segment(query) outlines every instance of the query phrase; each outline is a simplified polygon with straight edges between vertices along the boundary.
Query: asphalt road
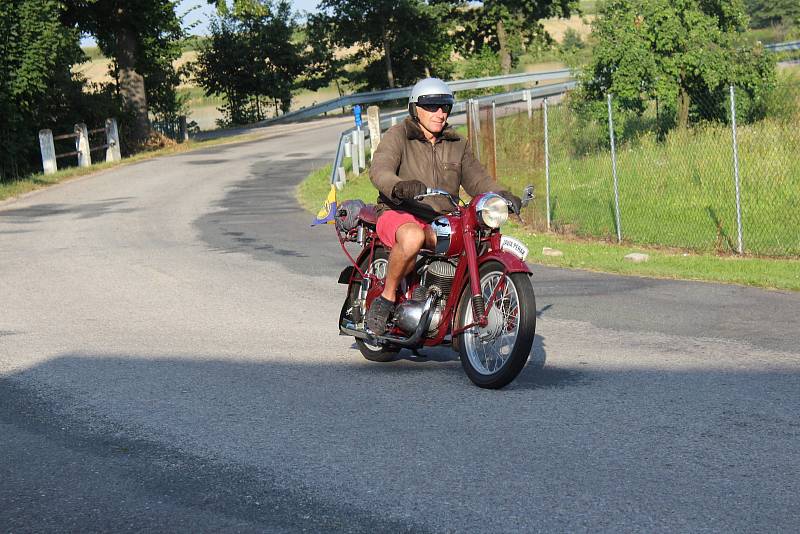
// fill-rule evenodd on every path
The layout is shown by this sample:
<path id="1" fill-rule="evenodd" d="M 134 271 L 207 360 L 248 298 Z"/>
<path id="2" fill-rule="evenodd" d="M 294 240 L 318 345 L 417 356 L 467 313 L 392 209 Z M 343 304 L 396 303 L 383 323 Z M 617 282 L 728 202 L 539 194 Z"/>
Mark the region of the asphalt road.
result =
<path id="1" fill-rule="evenodd" d="M 663 281 L 534 267 L 539 317 L 533 360 L 514 383 L 502 391 L 483 391 L 469 384 L 454 354 L 442 348 L 387 364 L 368 363 L 335 327 L 344 287 L 334 282 L 345 262 L 329 227 L 309 228 L 309 217 L 293 201 L 293 187 L 312 169 L 330 160 L 342 123 L 323 122 L 276 130 L 281 136 L 138 163 L 58 186 L 0 207 L 0 531 L 382 532 L 795 531 L 800 523 L 800 357 L 798 323 L 800 295 L 713 284 Z"/>

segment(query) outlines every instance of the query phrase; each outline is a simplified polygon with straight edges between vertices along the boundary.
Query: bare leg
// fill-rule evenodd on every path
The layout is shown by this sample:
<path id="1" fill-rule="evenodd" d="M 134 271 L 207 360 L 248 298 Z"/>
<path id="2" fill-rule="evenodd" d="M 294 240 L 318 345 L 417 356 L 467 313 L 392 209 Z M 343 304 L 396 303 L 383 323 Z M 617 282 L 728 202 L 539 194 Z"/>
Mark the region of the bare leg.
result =
<path id="1" fill-rule="evenodd" d="M 426 227 L 424 230 L 414 223 L 407 223 L 400 226 L 396 232 L 396 242 L 390 253 L 387 271 L 382 296 L 392 302 L 396 302 L 396 292 L 401 279 L 413 269 L 416 258 L 423 245 L 433 248 L 435 244 L 435 236 L 430 228 Z"/>

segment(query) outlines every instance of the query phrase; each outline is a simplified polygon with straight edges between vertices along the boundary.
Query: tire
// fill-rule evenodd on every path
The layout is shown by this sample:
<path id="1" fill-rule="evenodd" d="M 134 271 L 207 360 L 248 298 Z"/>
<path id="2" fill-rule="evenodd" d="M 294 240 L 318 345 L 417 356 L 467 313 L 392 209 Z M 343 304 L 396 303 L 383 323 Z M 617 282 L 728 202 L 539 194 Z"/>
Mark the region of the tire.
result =
<path id="1" fill-rule="evenodd" d="M 489 323 L 486 328 L 474 327 L 459 335 L 458 348 L 462 365 L 467 375 L 474 384 L 482 388 L 497 389 L 504 387 L 518 376 L 528 360 L 535 336 L 536 316 L 535 296 L 529 275 L 525 273 L 514 273 L 506 276 L 506 286 L 501 296 L 499 292 L 489 313 Z M 487 305 L 495 287 L 503 275 L 504 269 L 500 263 L 488 262 L 480 267 L 479 274 L 484 300 Z M 468 284 L 462 294 L 458 312 L 458 327 L 472 323 L 473 319 L 470 288 Z"/>
<path id="2" fill-rule="evenodd" d="M 394 360 L 400 348 L 392 345 L 374 344 L 359 338 L 355 338 L 356 345 L 364 357 L 369 361 L 385 363 Z M 375 249 L 372 260 L 372 265 L 367 265 L 369 258 L 366 257 L 359 266 L 362 272 L 382 272 L 385 277 L 385 269 L 388 264 L 388 254 L 383 247 Z M 346 308 L 350 307 L 350 303 L 354 301 L 358 294 L 359 290 L 359 286 L 355 284 L 350 287 L 348 295 L 344 305 Z"/>

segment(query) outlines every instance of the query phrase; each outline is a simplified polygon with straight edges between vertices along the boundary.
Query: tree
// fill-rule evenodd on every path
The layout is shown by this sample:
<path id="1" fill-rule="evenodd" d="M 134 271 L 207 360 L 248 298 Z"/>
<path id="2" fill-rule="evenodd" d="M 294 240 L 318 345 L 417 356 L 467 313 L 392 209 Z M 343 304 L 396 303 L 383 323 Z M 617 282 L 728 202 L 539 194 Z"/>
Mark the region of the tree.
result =
<path id="1" fill-rule="evenodd" d="M 527 46 L 534 42 L 549 39 L 539 20 L 552 17 L 567 17 L 578 9 L 578 0 L 484 0 L 479 7 L 472 2 L 458 1 L 450 3 L 458 6 L 458 29 L 455 34 L 460 50 L 468 56 L 487 46 L 499 54 L 501 69 L 504 74 L 510 73 L 515 57 Z"/>
<path id="2" fill-rule="evenodd" d="M 40 128 L 53 127 L 72 110 L 64 104 L 73 100 L 80 94 L 82 81 L 71 73 L 72 64 L 83 62 L 85 57 L 80 49 L 78 31 L 62 26 L 60 18 L 65 10 L 62 3 L 55 0 L 6 0 L 0 4 L 0 74 L 0 174 L 0 180 L 14 178 L 35 168 L 38 152 L 37 132 Z"/>
<path id="3" fill-rule="evenodd" d="M 746 0 L 747 11 L 751 18 L 751 26 L 754 28 L 763 28 L 773 25 L 784 24 L 789 25 L 796 24 L 800 25 L 800 2 L 797 0 Z"/>
<path id="4" fill-rule="evenodd" d="M 448 6 L 441 4 L 431 4 L 418 0 L 322 0 L 318 6 L 319 12 L 308 19 L 313 32 L 326 35 L 326 42 L 342 51 L 348 50 L 347 59 L 350 64 L 364 62 L 366 68 L 354 79 L 370 88 L 393 87 L 412 84 L 424 76 L 434 75 L 447 78 L 452 71 L 451 53 L 452 46 L 446 32 Z"/>
<path id="5" fill-rule="evenodd" d="M 620 108 L 642 113 L 651 99 L 655 99 L 663 107 L 674 111 L 677 125 L 683 129 L 688 125 L 691 113 L 699 119 L 722 119 L 725 115 L 724 94 L 729 84 L 735 84 L 752 99 L 763 98 L 774 83 L 774 61 L 761 47 L 752 48 L 747 45 L 743 33 L 749 24 L 742 0 L 610 0 L 602 6 L 592 30 L 597 42 L 591 64 L 582 72 L 582 86 L 579 95 L 582 102 L 596 102 L 595 109 L 602 109 L 606 93 L 613 93 Z"/>
<path id="6" fill-rule="evenodd" d="M 199 54 L 196 78 L 208 94 L 225 94 L 228 101 L 224 111 L 228 123 L 239 124 L 263 120 L 266 116 L 268 105 L 274 106 L 276 115 L 279 109 L 285 112 L 289 110 L 296 81 L 303 71 L 304 61 L 300 45 L 293 41 L 297 25 L 288 1 L 260 0 L 242 9 L 228 10 L 211 24 L 211 38 Z"/>
<path id="7" fill-rule="evenodd" d="M 78 26 L 81 30 L 94 36 L 102 52 L 114 60 L 113 73 L 124 109 L 133 117 L 130 134 L 134 143 L 142 143 L 150 135 L 149 101 L 157 100 L 156 111 L 167 112 L 177 104 L 175 91 L 179 78 L 172 65 L 174 60 L 180 56 L 180 41 L 185 35 L 175 11 L 175 2 L 171 0 L 69 0 L 70 9 L 65 17 L 66 24 Z"/>

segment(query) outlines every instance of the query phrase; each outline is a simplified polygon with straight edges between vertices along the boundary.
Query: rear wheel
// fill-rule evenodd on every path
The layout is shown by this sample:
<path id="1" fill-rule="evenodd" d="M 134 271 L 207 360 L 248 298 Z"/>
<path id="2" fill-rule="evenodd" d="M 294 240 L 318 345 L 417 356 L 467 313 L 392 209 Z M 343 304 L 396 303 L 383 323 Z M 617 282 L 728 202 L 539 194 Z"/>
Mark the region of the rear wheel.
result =
<path id="1" fill-rule="evenodd" d="M 525 273 L 504 274 L 504 267 L 498 262 L 490 262 L 481 266 L 479 273 L 481 290 L 486 306 L 499 284 L 494 301 L 488 311 L 488 324 L 484 327 L 475 326 L 461 334 L 458 345 L 463 368 L 472 382 L 483 388 L 496 389 L 504 387 L 520 373 L 528 359 L 534 340 L 536 316 L 535 296 L 529 275 Z M 470 291 L 468 286 L 463 293 L 459 307 L 459 328 L 474 322 Z"/>
<path id="2" fill-rule="evenodd" d="M 386 344 L 382 344 L 358 338 L 355 338 L 356 345 L 364 357 L 368 360 L 376 362 L 385 362 L 392 361 L 400 348 L 395 346 Z M 369 257 L 365 258 L 359 266 L 362 271 L 376 276 L 382 281 L 385 277 L 388 266 L 388 252 L 383 248 L 376 248 L 373 255 L 371 265 L 369 262 Z M 347 300 L 345 306 L 349 308 L 356 302 L 360 288 L 360 284 L 353 284 L 350 288 Z M 353 311 L 359 314 L 363 322 L 363 315 L 367 310 Z"/>

